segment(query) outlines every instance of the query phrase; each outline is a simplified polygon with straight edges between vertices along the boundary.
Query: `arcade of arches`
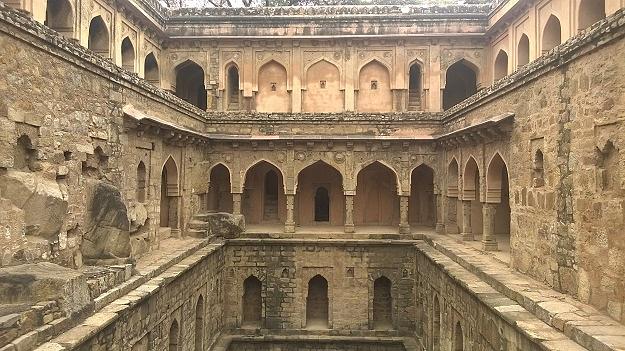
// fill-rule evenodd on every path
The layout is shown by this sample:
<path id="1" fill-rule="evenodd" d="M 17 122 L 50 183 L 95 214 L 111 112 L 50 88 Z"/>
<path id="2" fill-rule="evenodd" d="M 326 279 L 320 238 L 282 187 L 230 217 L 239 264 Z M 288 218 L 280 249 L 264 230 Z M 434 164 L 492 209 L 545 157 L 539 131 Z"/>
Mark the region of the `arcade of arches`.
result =
<path id="1" fill-rule="evenodd" d="M 570 0 L 469 1 L 411 6 L 336 6 L 167 9 L 153 0 L 123 3 L 95 0 L 12 0 L 0 5 L 0 116 L 0 350 L 124 350 L 141 351 L 320 350 L 401 351 L 412 350 L 615 351 L 625 349 L 625 243 L 623 129 L 625 60 L 625 2 L 621 0 Z"/>

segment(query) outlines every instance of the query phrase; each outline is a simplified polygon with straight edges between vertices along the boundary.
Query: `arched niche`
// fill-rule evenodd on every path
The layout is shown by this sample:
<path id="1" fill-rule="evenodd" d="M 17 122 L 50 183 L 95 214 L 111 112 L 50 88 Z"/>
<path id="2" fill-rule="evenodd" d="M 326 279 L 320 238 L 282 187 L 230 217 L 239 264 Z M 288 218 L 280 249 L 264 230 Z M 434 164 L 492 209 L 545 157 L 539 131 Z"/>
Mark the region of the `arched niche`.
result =
<path id="1" fill-rule="evenodd" d="M 342 112 L 344 105 L 344 95 L 341 89 L 340 78 L 340 72 L 337 66 L 325 60 L 320 60 L 309 67 L 306 72 L 306 83 L 303 95 L 303 103 L 302 108 L 304 112 Z"/>
<path id="2" fill-rule="evenodd" d="M 410 65 L 408 76 L 408 102 L 407 111 L 418 111 L 422 110 L 422 99 L 423 83 L 422 78 L 423 74 L 421 65 L 417 61 Z"/>
<path id="3" fill-rule="evenodd" d="M 243 285 L 242 308 L 242 326 L 247 327 L 256 327 L 260 325 L 262 320 L 262 282 L 255 276 L 252 275 L 244 280 Z"/>
<path id="4" fill-rule="evenodd" d="M 359 74 L 359 80 L 357 96 L 357 112 L 389 112 L 393 110 L 392 102 L 393 103 L 390 79 L 390 74 L 388 68 L 377 60 L 373 60 L 361 68 Z"/>
<path id="5" fill-rule="evenodd" d="M 463 59 L 453 64 L 447 69 L 446 74 L 445 88 L 443 92 L 443 109 L 447 110 L 453 106 L 463 101 L 477 92 L 477 82 L 478 72 L 476 67 L 468 61 Z"/>
<path id="6" fill-rule="evenodd" d="M 306 299 L 306 328 L 311 329 L 326 329 L 329 325 L 329 306 L 328 283 L 324 277 L 320 275 L 315 275 L 308 283 L 308 289 Z"/>
<path id="7" fill-rule="evenodd" d="M 411 176 L 411 188 L 409 206 L 409 221 L 411 225 L 420 226 L 434 227 L 436 220 L 436 209 L 434 191 L 434 170 L 425 164 L 421 164 L 412 171 Z"/>
<path id="8" fill-rule="evenodd" d="M 529 63 L 530 59 L 530 45 L 528 36 L 524 33 L 520 38 L 517 47 L 517 67 L 521 67 Z"/>
<path id="9" fill-rule="evenodd" d="M 179 178 L 178 168 L 174 159 L 170 156 L 165 163 L 162 169 L 161 176 L 161 189 L 160 212 L 160 227 L 169 227 L 173 229 L 178 229 L 178 208 L 179 186 L 178 180 Z"/>
<path id="10" fill-rule="evenodd" d="M 258 90 L 256 96 L 256 111 L 261 112 L 290 112 L 291 108 L 290 103 L 290 94 L 287 85 L 287 71 L 285 67 L 276 61 L 272 60 L 259 67 L 258 76 Z"/>
<path id="11" fill-rule="evenodd" d="M 475 159 L 472 155 L 468 160 L 465 166 L 463 176 L 463 201 L 470 201 L 470 225 L 471 233 L 475 236 L 481 235 L 483 229 L 482 222 L 483 224 L 482 205 L 480 201 L 481 196 L 480 191 L 480 171 Z"/>
<path id="12" fill-rule="evenodd" d="M 561 24 L 559 19 L 555 15 L 551 15 L 547 21 L 543 29 L 542 38 L 542 50 L 543 54 L 551 50 L 557 46 L 561 44 Z"/>
<path id="13" fill-rule="evenodd" d="M 392 169 L 378 161 L 375 161 L 359 171 L 356 178 L 357 181 L 356 192 L 354 200 L 354 223 L 357 225 L 377 225 L 390 226 L 399 224 L 399 197 L 397 194 L 397 175 Z"/>
<path id="14" fill-rule="evenodd" d="M 241 101 L 240 80 L 239 69 L 237 65 L 232 62 L 226 66 L 226 77 L 225 98 L 226 100 L 225 105 L 227 110 L 237 110 L 241 109 Z"/>
<path id="15" fill-rule="evenodd" d="M 373 329 L 384 330 L 388 330 L 393 329 L 393 317 L 392 284 L 390 280 L 385 276 L 381 276 L 374 281 L 373 294 Z"/>
<path id="16" fill-rule="evenodd" d="M 500 243 L 499 247 L 506 247 L 510 240 L 510 213 L 508 168 L 500 154 L 496 153 L 489 163 L 486 175 L 486 202 L 495 206 L 495 211 L 492 225 L 495 236 L 495 240 Z"/>
<path id="17" fill-rule="evenodd" d="M 197 301 L 195 311 L 194 349 L 196 351 L 204 351 L 204 325 L 205 327 L 204 318 L 204 300 L 202 295 L 200 295 Z"/>
<path id="18" fill-rule="evenodd" d="M 587 29 L 595 23 L 605 18 L 606 17 L 605 0 L 581 0 L 579 4 L 578 15 L 578 29 L 579 31 Z"/>
<path id="19" fill-rule="evenodd" d="M 221 163 L 213 167 L 210 172 L 210 179 L 208 195 L 208 202 L 207 207 L 209 211 L 232 213 L 233 209 L 233 202 L 231 190 L 231 175 L 229 169 Z"/>
<path id="20" fill-rule="evenodd" d="M 275 165 L 263 160 L 248 169 L 245 176 L 244 189 L 242 203 L 242 211 L 245 216 L 247 224 L 273 224 L 284 223 L 286 218 L 286 198 L 284 192 L 283 174 Z"/>
<path id="21" fill-rule="evenodd" d="M 110 37 L 108 28 L 101 16 L 95 16 L 91 21 L 89 26 L 88 43 L 88 48 L 103 57 L 108 58 L 110 57 Z"/>
<path id="22" fill-rule="evenodd" d="M 503 50 L 499 50 L 494 62 L 493 73 L 494 82 L 504 77 L 508 74 L 508 57 L 507 53 Z"/>
<path id="23" fill-rule="evenodd" d="M 137 167 L 136 177 L 137 181 L 136 188 L 136 198 L 137 202 L 142 203 L 146 202 L 147 184 L 147 172 L 146 167 L 143 161 L 140 161 Z"/>
<path id="24" fill-rule="evenodd" d="M 44 24 L 50 28 L 55 30 L 62 35 L 68 38 L 73 37 L 74 16 L 72 6 L 68 0 L 47 0 L 46 13 L 46 18 Z"/>
<path id="25" fill-rule="evenodd" d="M 125 37 L 122 41 L 121 47 L 122 65 L 123 68 L 131 72 L 135 72 L 135 49 L 133 43 L 129 37 Z"/>
<path id="26" fill-rule="evenodd" d="M 181 348 L 179 344 L 180 344 L 180 330 L 179 325 L 176 319 L 174 319 L 171 324 L 169 329 L 168 338 L 168 346 L 169 344 L 168 350 L 171 351 L 180 351 Z"/>
<path id="27" fill-rule="evenodd" d="M 333 167 L 322 161 L 319 161 L 308 166 L 300 171 L 297 177 L 297 188 L 296 196 L 297 212 L 296 221 L 298 225 L 316 225 L 320 224 L 341 225 L 344 223 L 344 211 L 345 207 L 343 187 L 343 178 L 340 172 Z"/>
<path id="28" fill-rule="evenodd" d="M 175 95 L 203 110 L 207 110 L 207 97 L 204 79 L 205 73 L 201 66 L 190 60 L 188 60 L 179 64 L 175 69 L 176 82 L 175 89 Z"/>
<path id="29" fill-rule="evenodd" d="M 154 54 L 155 53 L 150 53 L 145 57 L 144 64 L 144 74 L 145 80 L 154 85 L 160 88 L 160 72 L 158 62 Z"/>

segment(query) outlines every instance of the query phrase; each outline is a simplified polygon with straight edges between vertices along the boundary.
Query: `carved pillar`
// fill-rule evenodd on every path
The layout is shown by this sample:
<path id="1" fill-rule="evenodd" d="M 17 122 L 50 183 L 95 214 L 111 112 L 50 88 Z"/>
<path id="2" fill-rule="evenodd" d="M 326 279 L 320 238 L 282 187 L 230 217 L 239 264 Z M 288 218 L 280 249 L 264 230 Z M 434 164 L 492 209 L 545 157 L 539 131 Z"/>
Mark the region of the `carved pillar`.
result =
<path id="1" fill-rule="evenodd" d="M 436 194 L 436 232 L 439 233 L 444 233 L 445 231 L 444 210 L 444 197 L 440 194 Z"/>
<path id="2" fill-rule="evenodd" d="M 495 233 L 495 220 L 496 208 L 497 204 L 489 203 L 485 203 L 483 206 L 483 225 L 482 246 L 483 250 L 490 251 L 498 251 L 498 244 L 496 240 Z"/>
<path id="3" fill-rule="evenodd" d="M 400 217 L 399 232 L 402 234 L 409 234 L 410 232 L 410 227 L 408 219 L 409 200 L 410 196 L 400 196 Z"/>
<path id="4" fill-rule="evenodd" d="M 286 220 L 284 230 L 285 233 L 294 233 L 295 231 L 294 212 L 294 201 L 295 195 L 293 194 L 286 194 Z"/>
<path id="5" fill-rule="evenodd" d="M 461 233 L 463 241 L 470 241 L 474 240 L 472 231 L 471 216 L 471 200 L 462 200 L 462 233 Z"/>
<path id="6" fill-rule="evenodd" d="M 354 204 L 354 195 L 352 194 L 348 194 L 350 195 L 345 195 L 345 220 L 344 229 L 345 233 L 354 233 L 355 231 L 355 227 L 353 218 Z"/>
<path id="7" fill-rule="evenodd" d="M 233 215 L 239 215 L 242 213 L 241 208 L 241 204 L 242 194 L 240 193 L 232 193 L 233 205 Z"/>

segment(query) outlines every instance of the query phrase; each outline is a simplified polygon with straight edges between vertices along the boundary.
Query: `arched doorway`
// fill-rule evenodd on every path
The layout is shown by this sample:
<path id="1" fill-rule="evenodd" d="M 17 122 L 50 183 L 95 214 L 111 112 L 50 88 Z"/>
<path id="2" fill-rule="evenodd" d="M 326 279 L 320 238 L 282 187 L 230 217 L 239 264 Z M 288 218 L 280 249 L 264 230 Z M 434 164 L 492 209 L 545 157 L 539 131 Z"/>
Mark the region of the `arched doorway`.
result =
<path id="1" fill-rule="evenodd" d="M 125 37 L 122 41 L 121 47 L 122 63 L 122 67 L 127 70 L 131 72 L 135 72 L 135 51 L 134 46 L 129 38 Z"/>
<path id="2" fill-rule="evenodd" d="M 204 301 L 202 295 L 200 295 L 196 304 L 195 315 L 195 347 L 195 351 L 204 351 L 203 345 L 204 339 Z"/>
<path id="3" fill-rule="evenodd" d="M 470 157 L 465 166 L 463 177 L 463 217 L 463 227 L 462 231 L 463 239 L 468 240 L 472 240 L 476 237 L 480 237 L 482 233 L 482 205 L 480 201 L 480 175 L 477 163 L 473 157 Z"/>
<path id="4" fill-rule="evenodd" d="M 208 196 L 208 211 L 232 213 L 233 209 L 233 203 L 231 189 L 230 171 L 222 164 L 217 164 L 211 169 Z"/>
<path id="5" fill-rule="evenodd" d="M 436 295 L 434 298 L 432 316 L 432 351 L 441 351 L 441 312 L 439 299 Z"/>
<path id="6" fill-rule="evenodd" d="M 286 199 L 284 194 L 283 179 L 281 171 L 272 164 L 266 161 L 260 161 L 248 170 L 246 173 L 242 205 L 242 210 L 248 224 L 269 224 L 284 223 L 286 216 Z"/>
<path id="7" fill-rule="evenodd" d="M 465 60 L 461 60 L 451 65 L 447 70 L 445 88 L 443 92 L 443 109 L 446 110 L 468 98 L 477 92 L 477 71 Z"/>
<path id="8" fill-rule="evenodd" d="M 523 34 L 520 39 L 518 44 L 517 53 L 517 67 L 521 67 L 529 63 L 530 57 L 529 59 L 530 55 L 529 51 L 530 49 L 529 39 L 527 35 Z"/>
<path id="9" fill-rule="evenodd" d="M 177 66 L 175 70 L 176 74 L 176 82 L 175 91 L 177 96 L 203 110 L 207 110 L 207 99 L 206 90 L 204 82 L 204 70 L 199 65 L 192 61 L 188 60 Z"/>
<path id="10" fill-rule="evenodd" d="M 459 233 L 460 229 L 458 224 L 462 221 L 460 206 L 458 186 L 459 180 L 459 166 L 456 159 L 453 157 L 447 168 L 447 202 L 446 231 L 451 234 Z"/>
<path id="11" fill-rule="evenodd" d="M 393 329 L 392 296 L 391 292 L 392 288 L 392 283 L 388 278 L 381 276 L 374 281 L 373 312 L 373 328 L 376 329 L 385 329 L 383 330 Z"/>
<path id="12" fill-rule="evenodd" d="M 91 20 L 89 28 L 88 44 L 88 48 L 98 54 L 105 58 L 110 58 L 110 45 L 109 32 L 107 27 L 104 21 L 101 16 L 96 16 Z"/>
<path id="13" fill-rule="evenodd" d="M 73 37 L 73 25 L 74 19 L 73 14 L 73 10 L 69 1 L 65 0 L 47 0 L 46 17 L 44 24 L 50 28 L 56 31 L 65 37 L 69 38 Z"/>
<path id="14" fill-rule="evenodd" d="M 259 69 L 258 78 L 258 89 L 256 97 L 256 111 L 261 112 L 288 112 L 291 110 L 290 103 L 290 94 L 287 85 L 287 72 L 285 67 L 279 63 L 272 60 L 265 64 Z"/>
<path id="15" fill-rule="evenodd" d="M 299 172 L 297 180 L 297 191 L 296 195 L 297 213 L 296 220 L 298 225 L 330 224 L 338 226 L 343 225 L 344 219 L 344 198 L 341 174 L 333 167 L 321 161 L 319 161 L 308 166 Z"/>
<path id="16" fill-rule="evenodd" d="M 357 176 L 357 181 L 356 192 L 354 200 L 354 221 L 356 225 L 372 225 L 393 226 L 399 224 L 399 197 L 397 194 L 397 177 L 394 171 L 388 167 L 376 161 L 362 169 Z"/>
<path id="17" fill-rule="evenodd" d="M 457 322 L 455 327 L 454 338 L 454 351 L 463 351 L 464 349 L 464 338 L 462 328 L 460 322 Z"/>
<path id="18" fill-rule="evenodd" d="M 418 111 L 422 110 L 421 106 L 422 79 L 422 74 L 420 65 L 417 63 L 415 63 L 410 66 L 409 73 L 409 78 L 408 101 L 408 111 Z"/>
<path id="19" fill-rule="evenodd" d="M 543 54 L 551 50 L 557 46 L 561 44 L 561 26 L 560 21 L 555 15 L 551 15 L 547 21 L 543 30 L 542 43 L 542 52 Z"/>
<path id="20" fill-rule="evenodd" d="M 486 182 L 486 198 L 487 208 L 489 212 L 485 218 L 489 221 L 484 223 L 484 236 L 483 241 L 485 249 L 494 250 L 500 248 L 505 250 L 509 250 L 510 238 L 510 214 L 509 191 L 509 184 L 507 167 L 501 156 L 497 153 L 492 159 L 488 167 Z"/>
<path id="21" fill-rule="evenodd" d="M 262 283 L 259 279 L 252 275 L 247 278 L 243 283 L 243 288 L 242 305 L 243 309 L 242 318 L 242 326 L 248 326 L 256 327 L 261 324 L 262 316 Z"/>
<path id="22" fill-rule="evenodd" d="M 361 68 L 359 75 L 359 83 L 357 95 L 357 112 L 388 112 L 393 111 L 393 104 L 389 70 L 385 65 L 375 60 L 373 60 Z"/>
<path id="23" fill-rule="evenodd" d="M 587 29 L 595 23 L 605 18 L 606 16 L 605 4 L 605 0 L 581 0 L 579 7 L 578 14 L 578 30 L 581 31 Z"/>
<path id="24" fill-rule="evenodd" d="M 306 299 L 306 328 L 315 329 L 323 329 L 328 328 L 328 310 L 329 306 L 328 289 L 328 282 L 322 275 L 317 275 L 311 279 L 308 284 L 308 293 Z"/>
<path id="25" fill-rule="evenodd" d="M 179 326 L 177 320 L 174 319 L 171 324 L 169 331 L 168 338 L 169 347 L 168 348 L 169 351 L 178 351 L 180 350 L 179 345 Z"/>
<path id="26" fill-rule="evenodd" d="M 158 87 L 160 86 L 160 73 L 158 63 L 153 53 L 149 53 L 145 58 L 144 63 L 144 72 L 145 80 L 154 85 Z"/>
<path id="27" fill-rule="evenodd" d="M 303 95 L 303 103 L 302 108 L 304 112 L 342 112 L 344 105 L 343 93 L 340 84 L 340 75 L 338 67 L 328 61 L 322 60 L 315 63 L 308 68 L 306 74 L 306 88 Z"/>
<path id="28" fill-rule="evenodd" d="M 174 229 L 178 229 L 178 199 L 179 195 L 178 176 L 178 168 L 172 157 L 169 157 L 165 163 L 162 170 L 161 183 L 160 219 L 160 227 L 168 227 Z"/>
<path id="29" fill-rule="evenodd" d="M 227 69 L 226 94 L 226 104 L 227 110 L 237 110 L 241 109 L 240 102 L 239 72 L 238 68 L 235 64 L 231 64 Z"/>
<path id="30" fill-rule="evenodd" d="M 423 164 L 413 170 L 411 176 L 411 190 L 409 208 L 409 220 L 411 225 L 420 226 L 434 227 L 436 222 L 436 208 L 434 190 L 434 170 L 427 165 Z"/>
<path id="31" fill-rule="evenodd" d="M 496 81 L 504 77 L 508 74 L 508 56 L 506 52 L 502 50 L 500 50 L 497 55 L 495 60 L 493 72 L 494 76 L 494 81 Z"/>
<path id="32" fill-rule="evenodd" d="M 136 173 L 137 181 L 136 198 L 137 202 L 144 203 L 146 199 L 146 173 L 147 175 L 145 164 L 141 160 L 137 167 L 137 175 Z"/>

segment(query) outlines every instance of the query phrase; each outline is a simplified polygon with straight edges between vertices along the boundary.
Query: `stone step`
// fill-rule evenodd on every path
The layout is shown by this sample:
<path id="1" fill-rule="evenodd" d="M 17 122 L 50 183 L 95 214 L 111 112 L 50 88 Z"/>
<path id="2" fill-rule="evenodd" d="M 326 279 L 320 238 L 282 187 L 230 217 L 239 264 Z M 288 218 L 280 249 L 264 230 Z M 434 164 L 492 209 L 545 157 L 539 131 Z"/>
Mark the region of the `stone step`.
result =
<path id="1" fill-rule="evenodd" d="M 192 229 L 188 229 L 186 233 L 187 235 L 187 236 L 195 238 L 204 238 L 208 237 L 208 230 Z"/>
<path id="2" fill-rule="evenodd" d="M 204 221 L 198 220 L 194 218 L 188 222 L 188 227 L 189 229 L 200 230 L 207 230 L 209 225 L 208 223 Z"/>

